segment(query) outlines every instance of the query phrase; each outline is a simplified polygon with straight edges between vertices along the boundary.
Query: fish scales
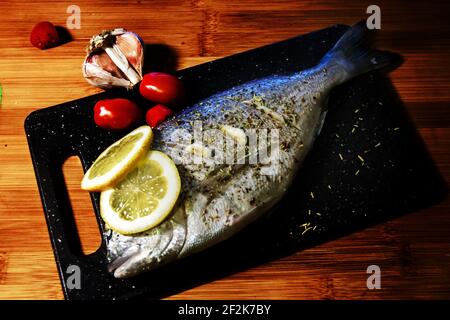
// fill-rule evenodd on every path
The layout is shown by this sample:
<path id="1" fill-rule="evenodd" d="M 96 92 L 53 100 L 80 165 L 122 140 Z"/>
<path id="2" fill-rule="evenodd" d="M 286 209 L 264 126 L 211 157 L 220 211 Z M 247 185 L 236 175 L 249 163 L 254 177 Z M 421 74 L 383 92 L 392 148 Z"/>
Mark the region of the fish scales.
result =
<path id="1" fill-rule="evenodd" d="M 170 216 L 158 226 L 136 235 L 128 236 L 109 230 L 105 232 L 109 270 L 118 278 L 128 277 L 151 270 L 164 264 L 202 250 L 228 238 L 265 213 L 281 199 L 291 183 L 319 133 L 326 115 L 328 96 L 332 88 L 362 73 L 388 65 L 397 57 L 393 54 L 360 46 L 366 38 L 365 24 L 359 23 L 346 32 L 330 52 L 326 54 L 317 66 L 294 74 L 273 76 L 248 82 L 207 98 L 180 112 L 157 128 L 152 148 L 163 152 L 172 157 L 177 165 L 182 183 L 181 194 Z M 259 144 L 250 146 L 250 139 L 256 140 Z M 196 156 L 202 161 L 193 161 Z M 234 162 L 224 161 L 233 158 Z M 274 132 L 276 139 L 271 139 Z"/>

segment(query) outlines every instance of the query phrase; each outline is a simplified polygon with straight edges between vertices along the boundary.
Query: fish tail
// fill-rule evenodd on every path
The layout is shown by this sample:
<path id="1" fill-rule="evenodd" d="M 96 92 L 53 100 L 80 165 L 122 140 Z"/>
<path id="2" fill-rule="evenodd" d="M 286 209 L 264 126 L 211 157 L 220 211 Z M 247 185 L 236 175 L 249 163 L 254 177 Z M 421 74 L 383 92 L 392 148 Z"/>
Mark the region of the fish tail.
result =
<path id="1" fill-rule="evenodd" d="M 341 80 L 343 82 L 364 73 L 378 69 L 393 69 L 399 66 L 404 61 L 401 55 L 391 52 L 378 50 L 373 48 L 374 35 L 375 31 L 369 30 L 364 19 L 354 25 L 348 30 L 344 34 L 335 45 L 321 60 L 321 64 L 337 66 L 342 75 Z"/>

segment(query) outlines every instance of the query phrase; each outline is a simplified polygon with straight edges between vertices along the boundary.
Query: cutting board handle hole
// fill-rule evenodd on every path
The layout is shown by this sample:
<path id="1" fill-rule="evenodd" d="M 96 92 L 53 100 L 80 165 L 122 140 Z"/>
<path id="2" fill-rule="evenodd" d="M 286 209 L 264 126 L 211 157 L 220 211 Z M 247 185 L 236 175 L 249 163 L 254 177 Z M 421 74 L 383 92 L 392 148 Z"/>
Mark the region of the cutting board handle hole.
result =
<path id="1" fill-rule="evenodd" d="M 88 255 L 98 250 L 101 244 L 101 235 L 90 197 L 89 192 L 82 190 L 80 184 L 84 174 L 80 159 L 76 156 L 70 156 L 64 163 L 62 168 L 65 182 L 70 202 L 71 202 L 72 210 L 81 246 L 82 254 Z"/>

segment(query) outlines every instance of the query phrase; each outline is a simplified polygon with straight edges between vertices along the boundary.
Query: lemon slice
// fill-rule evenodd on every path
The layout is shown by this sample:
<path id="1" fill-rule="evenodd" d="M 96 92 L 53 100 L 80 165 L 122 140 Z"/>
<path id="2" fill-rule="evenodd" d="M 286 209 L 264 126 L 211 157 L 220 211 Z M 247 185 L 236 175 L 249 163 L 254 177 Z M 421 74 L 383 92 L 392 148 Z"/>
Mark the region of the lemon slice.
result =
<path id="1" fill-rule="evenodd" d="M 81 188 L 90 191 L 101 191 L 112 187 L 116 184 L 129 172 L 133 169 L 136 164 L 148 151 L 153 138 L 152 129 L 148 126 L 141 126 L 119 140 L 102 152 L 85 174 L 81 183 Z"/>
<path id="2" fill-rule="evenodd" d="M 113 188 L 106 190 L 101 193 L 100 203 L 101 215 L 103 219 L 110 228 L 119 233 L 124 234 L 133 234 L 142 232 L 156 226 L 164 220 L 170 213 L 176 202 L 179 195 L 181 186 L 180 177 L 177 169 L 173 161 L 164 153 L 157 151 L 150 151 L 124 179 L 117 185 Z"/>

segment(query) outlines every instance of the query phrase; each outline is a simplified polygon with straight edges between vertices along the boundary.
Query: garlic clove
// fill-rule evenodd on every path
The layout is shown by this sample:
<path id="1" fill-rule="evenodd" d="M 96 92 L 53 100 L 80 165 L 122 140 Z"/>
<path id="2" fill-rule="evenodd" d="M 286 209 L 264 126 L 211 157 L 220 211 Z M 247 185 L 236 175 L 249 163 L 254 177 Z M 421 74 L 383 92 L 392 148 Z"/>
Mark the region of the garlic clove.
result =
<path id="1" fill-rule="evenodd" d="M 104 89 L 108 89 L 114 87 L 122 87 L 131 88 L 132 86 L 131 82 L 123 77 L 119 77 L 113 76 L 111 72 L 108 71 L 98 63 L 98 59 L 94 57 L 88 60 L 89 62 L 83 64 L 83 74 L 88 83 L 94 86 L 99 87 Z M 121 73 L 120 69 L 117 71 Z"/>
<path id="2" fill-rule="evenodd" d="M 142 74 L 144 59 L 144 46 L 143 42 L 139 36 L 133 33 L 129 32 L 124 34 L 117 38 L 116 42 L 119 47 L 131 65 L 138 74 L 142 79 Z"/>
<path id="3" fill-rule="evenodd" d="M 92 85 L 106 89 L 119 86 L 122 87 L 131 88 L 136 84 L 142 80 L 142 71 L 144 55 L 144 43 L 138 35 L 123 29 L 115 29 L 110 31 L 105 31 L 98 35 L 92 37 L 88 49 L 88 53 L 84 61 L 82 69 L 84 78 Z"/>

